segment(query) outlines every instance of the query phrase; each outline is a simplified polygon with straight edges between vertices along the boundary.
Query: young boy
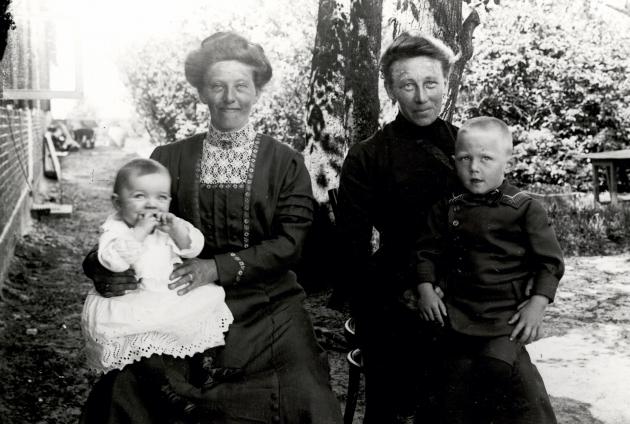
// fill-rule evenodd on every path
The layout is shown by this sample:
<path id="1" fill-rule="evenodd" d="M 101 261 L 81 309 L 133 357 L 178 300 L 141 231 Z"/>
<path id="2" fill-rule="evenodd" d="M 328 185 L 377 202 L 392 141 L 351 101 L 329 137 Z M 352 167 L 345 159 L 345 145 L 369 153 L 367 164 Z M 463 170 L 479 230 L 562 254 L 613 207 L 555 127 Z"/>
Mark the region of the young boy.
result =
<path id="1" fill-rule="evenodd" d="M 504 180 L 505 169 L 512 152 L 512 138 L 506 123 L 490 116 L 467 120 L 458 133 L 453 157 L 462 187 L 460 192 L 436 205 L 429 217 L 430 234 L 418 241 L 417 249 L 418 305 L 422 319 L 448 325 L 446 331 L 443 408 L 446 423 L 556 423 L 544 385 L 523 346 L 541 336 L 540 328 L 546 307 L 553 299 L 564 268 L 561 250 L 543 206 L 529 195 Z"/>

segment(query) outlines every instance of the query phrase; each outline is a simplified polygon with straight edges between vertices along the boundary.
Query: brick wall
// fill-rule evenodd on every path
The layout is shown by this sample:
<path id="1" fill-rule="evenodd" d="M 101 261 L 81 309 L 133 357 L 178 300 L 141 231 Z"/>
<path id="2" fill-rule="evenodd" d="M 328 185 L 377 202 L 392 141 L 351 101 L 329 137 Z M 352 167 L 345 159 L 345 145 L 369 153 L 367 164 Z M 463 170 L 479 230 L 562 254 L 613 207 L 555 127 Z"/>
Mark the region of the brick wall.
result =
<path id="1" fill-rule="evenodd" d="M 42 147 L 46 116 L 40 109 L 28 109 L 12 110 L 0 106 L 0 286 L 4 280 L 8 265 L 12 257 L 17 238 L 24 233 L 30 221 L 30 208 L 32 200 L 43 174 Z"/>

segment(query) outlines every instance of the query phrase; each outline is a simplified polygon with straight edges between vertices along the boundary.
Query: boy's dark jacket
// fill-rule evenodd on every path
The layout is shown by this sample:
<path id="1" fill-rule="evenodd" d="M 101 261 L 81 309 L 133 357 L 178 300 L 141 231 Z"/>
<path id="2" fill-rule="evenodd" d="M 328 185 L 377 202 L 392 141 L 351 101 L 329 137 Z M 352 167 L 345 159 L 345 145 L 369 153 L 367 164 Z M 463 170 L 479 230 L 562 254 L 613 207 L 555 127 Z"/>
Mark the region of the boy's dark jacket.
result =
<path id="1" fill-rule="evenodd" d="M 546 296 L 552 303 L 560 279 L 564 271 L 562 252 L 543 206 L 539 201 L 505 181 L 500 187 L 482 196 L 465 192 L 436 203 L 429 216 L 429 232 L 417 242 L 417 282 L 430 282 L 443 287 L 450 322 L 453 329 L 464 334 L 479 336 L 500 336 L 510 334 L 514 327 L 507 323 L 517 310 L 518 305 L 532 295 L 536 294 Z M 532 293 L 525 293 L 529 283 Z"/>

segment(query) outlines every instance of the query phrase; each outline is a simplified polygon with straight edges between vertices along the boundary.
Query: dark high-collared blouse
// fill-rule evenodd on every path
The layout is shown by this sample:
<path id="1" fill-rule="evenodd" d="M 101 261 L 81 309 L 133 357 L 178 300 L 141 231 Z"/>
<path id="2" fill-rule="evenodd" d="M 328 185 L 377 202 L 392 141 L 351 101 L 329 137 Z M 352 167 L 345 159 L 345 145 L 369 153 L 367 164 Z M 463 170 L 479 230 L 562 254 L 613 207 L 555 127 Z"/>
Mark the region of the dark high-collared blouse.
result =
<path id="1" fill-rule="evenodd" d="M 443 286 L 451 324 L 455 330 L 465 334 L 484 336 L 497 336 L 509 334 L 514 328 L 506 323 L 516 311 L 518 305 L 530 295 L 542 295 L 553 301 L 559 281 L 564 271 L 562 252 L 543 205 L 539 201 L 505 181 L 500 187 L 484 195 L 461 193 L 442 200 L 433 207 L 428 220 L 431 233 L 419 239 L 417 247 L 417 283 L 429 282 Z M 525 293 L 529 282 L 531 293 Z"/>
<path id="2" fill-rule="evenodd" d="M 439 118 L 428 126 L 418 127 L 399 114 L 393 122 L 387 124 L 368 139 L 353 146 L 345 159 L 341 173 L 338 200 L 337 222 L 345 244 L 345 259 L 348 271 L 347 284 L 351 302 L 370 302 L 369 297 L 380 305 L 400 294 L 409 284 L 411 261 L 414 243 L 425 228 L 427 215 L 432 205 L 455 186 L 456 179 L 451 159 L 453 152 L 457 128 Z M 370 241 L 373 227 L 380 233 L 380 244 L 377 252 L 373 255 Z"/>

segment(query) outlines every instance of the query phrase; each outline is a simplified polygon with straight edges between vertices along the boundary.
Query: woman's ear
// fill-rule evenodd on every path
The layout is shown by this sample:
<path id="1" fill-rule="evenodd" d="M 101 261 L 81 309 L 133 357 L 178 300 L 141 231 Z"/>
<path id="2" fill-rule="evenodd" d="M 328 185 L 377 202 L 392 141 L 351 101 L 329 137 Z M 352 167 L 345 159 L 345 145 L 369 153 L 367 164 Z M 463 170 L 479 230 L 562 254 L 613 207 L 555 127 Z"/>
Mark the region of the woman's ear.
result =
<path id="1" fill-rule="evenodd" d="M 396 97 L 395 97 L 391 88 L 391 86 L 385 85 L 386 92 L 390 100 L 392 105 L 396 105 L 397 101 Z"/>
<path id="2" fill-rule="evenodd" d="M 202 103 L 207 105 L 208 103 L 208 98 L 206 94 L 205 95 L 205 90 L 202 88 L 197 88 L 198 95 Z"/>
<path id="3" fill-rule="evenodd" d="M 394 104 L 396 103 L 396 99 L 393 94 L 391 85 L 387 83 L 384 84 L 384 85 L 386 92 L 388 96 L 392 102 L 392 104 Z"/>
<path id="4" fill-rule="evenodd" d="M 254 98 L 252 102 L 252 105 L 256 104 L 260 98 L 262 93 L 262 89 L 258 88 L 255 87 L 255 94 Z"/>

